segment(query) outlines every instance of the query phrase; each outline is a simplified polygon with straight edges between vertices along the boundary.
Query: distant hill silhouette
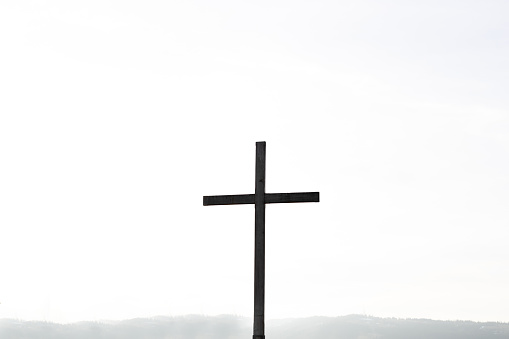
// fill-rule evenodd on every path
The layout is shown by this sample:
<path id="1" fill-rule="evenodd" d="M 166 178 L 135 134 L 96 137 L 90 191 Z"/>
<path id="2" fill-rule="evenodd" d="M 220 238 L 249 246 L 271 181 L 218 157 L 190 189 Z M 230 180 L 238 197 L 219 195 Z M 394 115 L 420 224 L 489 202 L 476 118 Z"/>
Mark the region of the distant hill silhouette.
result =
<path id="1" fill-rule="evenodd" d="M 190 315 L 188 316 L 143 318 L 112 322 L 81 322 L 63 325 L 45 322 L 23 321 L 8 319 L 0 319 L 0 339 L 169 339 L 230 339 L 251 338 L 251 321 L 247 318 L 231 316 L 217 316 L 213 317 Z M 466 339 L 509 338 L 509 323 L 460 321 L 439 321 L 423 319 L 408 319 L 380 318 L 356 315 L 338 317 L 315 317 L 267 321 L 266 332 L 267 339 L 379 339 Z"/>

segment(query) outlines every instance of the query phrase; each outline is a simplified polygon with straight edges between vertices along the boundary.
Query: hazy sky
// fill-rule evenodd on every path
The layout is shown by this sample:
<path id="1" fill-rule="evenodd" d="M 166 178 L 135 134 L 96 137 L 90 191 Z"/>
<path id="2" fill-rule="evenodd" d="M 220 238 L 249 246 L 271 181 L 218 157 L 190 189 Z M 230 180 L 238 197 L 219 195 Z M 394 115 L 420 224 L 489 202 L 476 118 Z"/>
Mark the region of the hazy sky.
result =
<path id="1" fill-rule="evenodd" d="M 187 314 L 252 314 L 254 209 L 253 205 L 202 207 L 202 195 L 254 193 L 255 141 L 267 140 L 267 192 L 321 191 L 321 203 L 267 205 L 266 318 L 363 313 L 377 316 L 509 321 L 509 80 L 509 3 L 505 1 L 99 1 L 34 1 L 2 0 L 0 12 L 0 318 L 41 319 L 61 322 Z"/>

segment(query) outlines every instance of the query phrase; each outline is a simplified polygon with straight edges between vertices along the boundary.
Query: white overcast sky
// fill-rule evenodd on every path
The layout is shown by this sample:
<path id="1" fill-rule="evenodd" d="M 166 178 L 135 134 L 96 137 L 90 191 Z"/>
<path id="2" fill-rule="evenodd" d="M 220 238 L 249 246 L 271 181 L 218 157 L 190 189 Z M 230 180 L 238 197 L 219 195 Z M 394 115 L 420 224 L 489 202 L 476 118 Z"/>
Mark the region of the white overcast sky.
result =
<path id="1" fill-rule="evenodd" d="M 363 313 L 376 316 L 509 321 L 509 1 L 222 1 L 36 1 L 2 0 L 0 8 L 0 318 L 36 319 L 62 322 L 188 314 L 252 314 L 254 206 L 202 206 L 202 195 L 254 193 L 255 141 L 267 140 L 267 192 L 321 191 L 320 204 L 267 205 L 266 318 Z"/>

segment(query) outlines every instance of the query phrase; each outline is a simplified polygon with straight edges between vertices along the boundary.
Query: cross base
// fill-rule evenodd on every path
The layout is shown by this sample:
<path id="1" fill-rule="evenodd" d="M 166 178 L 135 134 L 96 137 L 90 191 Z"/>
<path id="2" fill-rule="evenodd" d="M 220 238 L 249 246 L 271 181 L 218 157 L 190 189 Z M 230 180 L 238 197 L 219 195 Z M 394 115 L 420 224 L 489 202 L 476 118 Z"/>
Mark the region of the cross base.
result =
<path id="1" fill-rule="evenodd" d="M 263 335 L 253 335 L 253 339 L 265 339 L 265 336 Z"/>

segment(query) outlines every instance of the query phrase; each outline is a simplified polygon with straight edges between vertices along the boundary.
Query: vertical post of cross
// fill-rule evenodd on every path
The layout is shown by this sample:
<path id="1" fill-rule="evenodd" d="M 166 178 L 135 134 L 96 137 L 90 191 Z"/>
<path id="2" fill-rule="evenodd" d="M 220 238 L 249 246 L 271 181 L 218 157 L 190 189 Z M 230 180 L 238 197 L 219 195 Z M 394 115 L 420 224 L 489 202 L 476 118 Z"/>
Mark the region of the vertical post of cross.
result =
<path id="1" fill-rule="evenodd" d="M 264 339 L 264 311 L 265 289 L 265 185 L 266 163 L 266 142 L 256 142 L 256 147 L 255 200 L 255 259 L 254 282 L 254 314 L 253 339 Z"/>

